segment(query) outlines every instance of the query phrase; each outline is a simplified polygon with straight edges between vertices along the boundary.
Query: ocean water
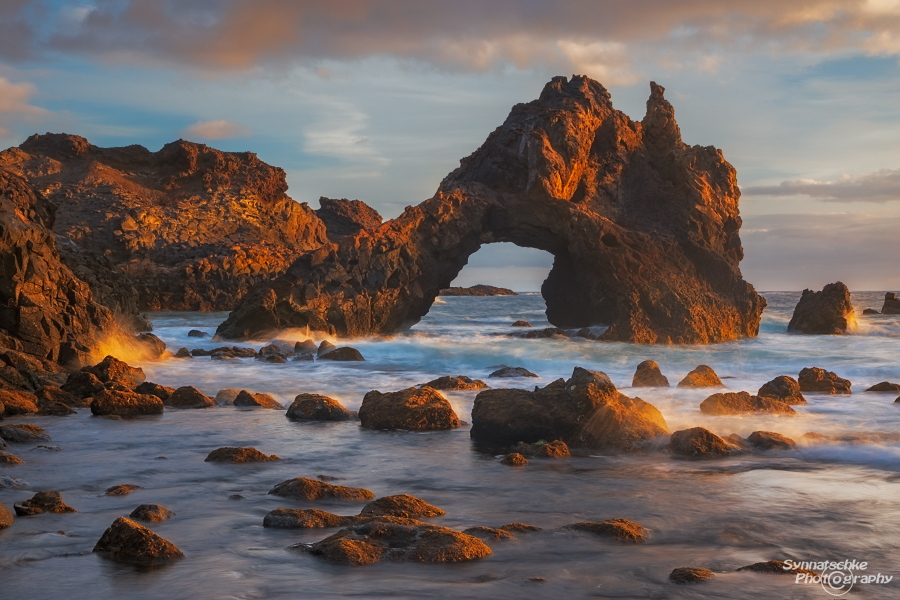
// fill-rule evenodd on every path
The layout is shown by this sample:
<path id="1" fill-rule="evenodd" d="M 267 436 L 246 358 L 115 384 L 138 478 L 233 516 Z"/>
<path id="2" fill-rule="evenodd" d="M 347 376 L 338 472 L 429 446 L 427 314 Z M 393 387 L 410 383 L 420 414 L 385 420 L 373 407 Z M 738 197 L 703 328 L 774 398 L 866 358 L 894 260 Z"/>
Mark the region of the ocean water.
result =
<path id="1" fill-rule="evenodd" d="M 26 463 L 0 467 L 0 475 L 26 481 L 22 488 L 0 487 L 0 501 L 8 507 L 40 490 L 58 490 L 77 513 L 18 518 L 12 528 L 0 532 L 0 598 L 546 598 L 829 598 L 821 586 L 796 584 L 792 576 L 734 572 L 740 566 L 773 559 L 866 561 L 869 567 L 856 575 L 900 575 L 900 405 L 895 395 L 863 392 L 879 381 L 900 382 L 900 316 L 859 316 L 859 330 L 848 336 L 790 336 L 785 329 L 799 292 L 765 293 L 769 302 L 758 338 L 706 346 L 642 346 L 571 339 L 526 340 L 509 337 L 511 321 L 522 319 L 548 327 L 540 294 L 485 298 L 443 297 L 413 330 L 391 337 L 342 341 L 359 349 L 367 360 L 361 363 L 293 362 L 277 366 L 247 358 L 221 362 L 203 358 L 140 363 L 149 380 L 170 386 L 193 385 L 210 395 L 226 387 L 269 393 L 286 405 L 300 392 L 323 393 L 356 410 L 368 390 L 395 391 L 447 374 L 484 378 L 500 365 L 527 367 L 538 379 L 489 379 L 491 387 L 530 387 L 569 377 L 575 365 L 606 372 L 624 394 L 641 397 L 661 410 L 672 431 L 700 425 L 720 434 L 777 431 L 795 439 L 812 430 L 843 441 L 803 446 L 794 451 L 703 461 L 678 460 L 663 453 L 633 455 L 582 455 L 560 460 L 533 460 L 524 468 L 508 468 L 472 445 L 467 425 L 454 431 L 425 433 L 367 431 L 355 423 L 291 423 L 281 411 L 235 409 L 167 410 L 163 416 L 126 421 L 93 418 L 86 409 L 71 417 L 8 418 L 3 424 L 30 422 L 46 428 L 59 452 L 20 443 L 9 448 Z M 518 521 L 542 527 L 546 532 L 518 535 L 515 541 L 489 542 L 494 554 L 482 560 L 453 565 L 387 564 L 352 568 L 333 565 L 287 548 L 294 543 L 318 541 L 336 530 L 264 530 L 263 515 L 278 507 L 314 507 L 343 514 L 357 514 L 363 503 L 305 503 L 266 495 L 280 480 L 322 474 L 342 478 L 339 483 L 371 489 L 377 496 L 410 493 L 444 509 L 448 514 L 428 520 L 454 529 Z M 698 411 L 707 390 L 628 389 L 637 363 L 654 359 L 673 385 L 700 363 L 713 367 L 730 390 L 755 392 L 767 380 L 814 365 L 852 380 L 852 396 L 806 395 L 810 404 L 795 407 L 800 416 L 707 417 Z M 106 526 L 141 503 L 161 503 L 178 516 L 150 528 L 178 546 L 187 558 L 150 571 L 114 563 L 90 552 Z M 214 348 L 224 343 L 186 336 L 191 328 L 213 332 L 225 313 L 153 313 L 155 331 L 171 348 Z M 630 545 L 557 529 L 573 522 L 626 517 L 652 530 L 647 543 Z M 205 455 L 219 446 L 252 446 L 287 460 L 257 465 L 205 464 Z M 716 571 L 713 581 L 679 587 L 666 580 L 672 569 L 688 565 Z M 900 586 L 854 584 L 852 598 L 897 598 Z M 475 392 L 445 393 L 462 420 L 469 420 Z M 883 293 L 855 293 L 852 300 L 857 309 L 881 307 Z M 125 482 L 144 487 L 126 497 L 104 497 L 104 489 Z M 283 332 L 282 339 L 306 339 L 304 331 Z M 261 347 L 267 339 L 243 345 Z"/>

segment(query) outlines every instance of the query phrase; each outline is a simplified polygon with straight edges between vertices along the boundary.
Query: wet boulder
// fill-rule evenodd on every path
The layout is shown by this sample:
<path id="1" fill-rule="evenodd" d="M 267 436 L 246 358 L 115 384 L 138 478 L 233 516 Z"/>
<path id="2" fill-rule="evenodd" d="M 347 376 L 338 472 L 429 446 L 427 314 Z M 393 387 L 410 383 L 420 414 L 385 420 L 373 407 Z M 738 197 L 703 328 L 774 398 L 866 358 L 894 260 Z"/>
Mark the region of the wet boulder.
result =
<path id="1" fill-rule="evenodd" d="M 43 428 L 30 424 L 17 424 L 15 425 L 9 425 L 0 427 L 0 437 L 6 441 L 12 443 L 33 443 L 43 441 L 51 441 L 51 437 L 46 432 Z"/>
<path id="2" fill-rule="evenodd" d="M 119 517 L 114 522 L 103 534 L 93 549 L 93 552 L 103 553 L 113 560 L 129 563 L 155 563 L 184 557 L 183 553 L 174 545 L 145 527 L 124 517 Z"/>
<path id="3" fill-rule="evenodd" d="M 600 536 L 613 538 L 620 542 L 636 543 L 645 541 L 649 533 L 649 530 L 627 519 L 611 519 L 601 522 L 581 522 L 569 525 L 563 528 L 569 530 L 580 531 Z"/>
<path id="4" fill-rule="evenodd" d="M 802 394 L 798 381 L 788 376 L 779 376 L 764 384 L 758 391 L 757 396 L 771 398 L 775 399 L 790 405 L 799 404 L 808 404 Z"/>
<path id="5" fill-rule="evenodd" d="M 156 396 L 165 402 L 175 390 L 175 388 L 167 387 L 154 383 L 145 381 L 136 387 L 134 391 L 136 393 Z"/>
<path id="6" fill-rule="evenodd" d="M 177 350 L 174 355 L 175 357 L 180 359 L 185 358 L 194 358 L 190 350 L 186 347 L 182 347 Z"/>
<path id="7" fill-rule="evenodd" d="M 316 509 L 292 509 L 280 508 L 271 511 L 265 515 L 262 527 L 284 529 L 298 529 L 344 527 L 357 521 L 357 517 L 339 515 Z"/>
<path id="8" fill-rule="evenodd" d="M 868 308 L 863 310 L 862 314 L 867 316 L 872 315 L 877 315 L 881 313 L 877 310 Z"/>
<path id="9" fill-rule="evenodd" d="M 70 374 L 65 382 L 61 387 L 61 389 L 79 398 L 89 398 L 94 396 L 106 389 L 102 381 L 93 374 L 88 372 L 79 371 Z"/>
<path id="10" fill-rule="evenodd" d="M 357 419 L 357 412 L 348 410 L 337 401 L 325 396 L 317 394 L 300 394 L 295 397 L 294 401 L 287 410 L 286 417 L 293 421 L 311 420 L 318 421 L 345 421 Z"/>
<path id="11" fill-rule="evenodd" d="M 0 403 L 4 408 L 3 412 L 0 416 L 13 416 L 38 413 L 38 408 L 37 404 L 38 400 L 36 395 L 28 392 L 0 389 Z"/>
<path id="12" fill-rule="evenodd" d="M 802 392 L 836 394 L 851 394 L 851 382 L 838 376 L 836 373 L 814 367 L 812 368 L 805 368 L 800 371 L 798 381 L 800 388 Z"/>
<path id="13" fill-rule="evenodd" d="M 776 413 L 790 415 L 797 415 L 796 411 L 784 402 L 769 397 L 751 396 L 748 392 L 740 392 L 716 393 L 705 399 L 699 406 L 702 413 L 712 415 L 732 415 L 754 413 Z"/>
<path id="14" fill-rule="evenodd" d="M 677 387 L 682 388 L 705 388 L 724 387 L 719 378 L 712 368 L 706 365 L 700 365 L 690 372 L 678 383 Z"/>
<path id="15" fill-rule="evenodd" d="M 529 328 L 533 326 L 528 322 L 524 320 L 517 320 L 517 321 L 512 322 L 511 327 L 524 327 Z"/>
<path id="16" fill-rule="evenodd" d="M 155 359 L 159 358 L 166 352 L 166 344 L 157 336 L 151 333 L 141 333 L 136 336 L 136 341 L 139 347 Z"/>
<path id="17" fill-rule="evenodd" d="M 379 498 L 367 504 L 360 512 L 360 516 L 384 516 L 399 517 L 411 519 L 444 515 L 445 511 L 411 495 L 403 494 Z"/>
<path id="18" fill-rule="evenodd" d="M 633 377 L 632 387 L 669 387 L 670 385 L 668 380 L 661 372 L 657 363 L 651 360 L 645 360 L 637 366 L 635 373 Z"/>
<path id="19" fill-rule="evenodd" d="M 11 465 L 14 464 L 21 464 L 24 462 L 18 457 L 11 453 L 4 451 L 0 449 L 0 464 L 7 464 Z M 2 444 L 0 444 L 0 448 L 2 448 Z"/>
<path id="20" fill-rule="evenodd" d="M 855 327 L 855 318 L 850 299 L 850 292 L 846 285 L 841 282 L 835 282 L 825 286 L 822 291 L 816 292 L 808 289 L 804 290 L 795 308 L 787 330 L 796 333 L 827 335 L 844 334 Z"/>
<path id="21" fill-rule="evenodd" d="M 793 567 L 784 561 L 776 560 L 756 563 L 738 568 L 736 571 L 745 571 L 758 573 L 784 575 L 786 574 L 793 575 L 800 573 L 812 576 L 818 576 L 819 574 L 813 571 L 795 566 Z"/>
<path id="22" fill-rule="evenodd" d="M 483 526 L 469 527 L 463 531 L 464 534 L 471 535 L 483 540 L 494 541 L 514 540 L 515 536 L 508 531 L 502 529 Z"/>
<path id="23" fill-rule="evenodd" d="M 500 461 L 502 465 L 513 466 L 523 466 L 529 463 L 528 461 L 521 453 L 515 452 L 508 454 Z"/>
<path id="24" fill-rule="evenodd" d="M 204 394 L 199 390 L 192 386 L 182 386 L 174 391 L 165 402 L 165 405 L 172 408 L 185 409 L 201 409 L 215 407 L 216 403 L 214 399 Z"/>
<path id="25" fill-rule="evenodd" d="M 138 485 L 132 484 L 120 484 L 111 487 L 105 490 L 105 495 L 110 496 L 122 496 L 130 494 L 133 492 L 144 488 Z"/>
<path id="26" fill-rule="evenodd" d="M 4 504 L 0 503 L 0 530 L 5 529 L 11 526 L 14 522 L 14 517 L 12 513 Z"/>
<path id="27" fill-rule="evenodd" d="M 335 499 L 349 501 L 357 501 L 373 499 L 374 495 L 370 490 L 330 484 L 325 482 L 307 478 L 295 478 L 278 484 L 270 490 L 268 494 L 300 500 L 308 500 Z"/>
<path id="28" fill-rule="evenodd" d="M 466 376 L 461 375 L 459 376 L 446 376 L 435 379 L 419 387 L 429 387 L 436 390 L 448 390 L 452 391 L 465 390 L 477 390 L 487 387 L 484 381 L 470 378 Z"/>
<path id="29" fill-rule="evenodd" d="M 42 491 L 37 493 L 30 499 L 19 502 L 14 504 L 14 508 L 18 516 L 28 516 L 46 513 L 72 513 L 77 511 L 63 502 L 61 495 L 58 491 Z"/>
<path id="30" fill-rule="evenodd" d="M 725 440 L 703 427 L 697 427 L 689 429 L 677 431 L 672 434 L 668 448 L 671 453 L 678 456 L 693 458 L 713 458 L 732 455 L 731 449 Z"/>
<path id="31" fill-rule="evenodd" d="M 461 422 L 448 401 L 436 391 L 427 387 L 422 388 L 410 388 L 395 392 L 382 393 L 376 390 L 368 392 L 364 398 L 358 414 L 362 428 L 388 430 L 402 429 L 416 431 L 446 430 L 461 426 Z"/>
<path id="32" fill-rule="evenodd" d="M 95 375 L 102 383 L 113 382 L 119 382 L 130 387 L 131 389 L 144 382 L 146 378 L 142 369 L 129 366 L 128 364 L 110 355 L 108 355 L 99 363 L 91 367 L 84 367 L 82 371 Z"/>
<path id="33" fill-rule="evenodd" d="M 534 457 L 539 458 L 562 458 L 572 456 L 566 443 L 560 440 L 555 440 L 550 442 L 542 444 L 537 444 L 533 454 Z"/>
<path id="34" fill-rule="evenodd" d="M 215 400 L 218 405 L 233 405 L 234 401 L 241 390 L 234 388 L 227 388 L 219 391 L 215 396 Z"/>
<path id="35" fill-rule="evenodd" d="M 221 447 L 209 453 L 204 462 L 237 463 L 264 462 L 277 461 L 281 460 L 277 455 L 266 455 L 254 448 L 250 447 Z"/>
<path id="36" fill-rule="evenodd" d="M 365 360 L 361 353 L 357 349 L 350 347 L 339 347 L 341 348 L 336 348 L 320 356 L 321 360 L 339 361 L 344 362 L 363 361 Z"/>
<path id="37" fill-rule="evenodd" d="M 900 392 L 900 384 L 888 382 L 885 381 L 874 385 L 864 391 L 869 392 L 875 392 L 896 393 Z"/>
<path id="38" fill-rule="evenodd" d="M 209 337 L 208 336 L 209 334 L 200 330 L 193 329 L 188 332 L 188 337 L 201 338 Z"/>
<path id="39" fill-rule="evenodd" d="M 155 396 L 126 392 L 105 390 L 94 396 L 90 406 L 92 414 L 96 416 L 109 416 L 132 417 L 148 415 L 158 415 L 163 413 L 164 407 L 163 401 Z"/>
<path id="40" fill-rule="evenodd" d="M 84 400 L 58 387 L 50 385 L 44 385 L 36 392 L 37 402 L 39 409 L 46 405 L 59 404 L 69 407 L 76 407 L 85 406 Z"/>
<path id="41" fill-rule="evenodd" d="M 296 342 L 293 348 L 293 352 L 296 354 L 301 354 L 308 353 L 313 355 L 317 353 L 318 349 L 317 345 L 310 338 L 301 342 L 300 341 Z"/>
<path id="42" fill-rule="evenodd" d="M 539 376 L 522 367 L 502 367 L 490 373 L 489 377 L 494 378 L 526 377 L 532 377 L 536 378 Z"/>
<path id="43" fill-rule="evenodd" d="M 176 515 L 175 513 L 161 505 L 157 504 L 142 504 L 136 508 L 130 513 L 129 518 L 146 522 L 161 522 Z"/>
<path id="44" fill-rule="evenodd" d="M 669 576 L 669 580 L 676 584 L 683 585 L 688 584 L 699 583 L 713 578 L 715 575 L 712 571 L 705 569 L 693 567 L 681 567 L 673 570 Z"/>
<path id="45" fill-rule="evenodd" d="M 797 445 L 795 441 L 781 434 L 775 432 L 757 431 L 748 436 L 747 441 L 754 447 L 761 450 L 771 450 L 775 449 L 782 450 L 796 449 Z"/>
<path id="46" fill-rule="evenodd" d="M 271 395 L 262 393 L 251 393 L 245 390 L 241 390 L 233 401 L 233 405 L 237 407 L 254 407 L 280 410 L 284 410 L 284 406 L 275 400 Z"/>
<path id="47" fill-rule="evenodd" d="M 900 299 L 892 292 L 887 292 L 885 296 L 883 307 L 880 314 L 891 315 L 900 314 Z"/>
<path id="48" fill-rule="evenodd" d="M 322 357 L 328 353 L 335 350 L 337 347 L 329 341 L 323 340 L 319 346 L 316 352 L 318 358 Z"/>

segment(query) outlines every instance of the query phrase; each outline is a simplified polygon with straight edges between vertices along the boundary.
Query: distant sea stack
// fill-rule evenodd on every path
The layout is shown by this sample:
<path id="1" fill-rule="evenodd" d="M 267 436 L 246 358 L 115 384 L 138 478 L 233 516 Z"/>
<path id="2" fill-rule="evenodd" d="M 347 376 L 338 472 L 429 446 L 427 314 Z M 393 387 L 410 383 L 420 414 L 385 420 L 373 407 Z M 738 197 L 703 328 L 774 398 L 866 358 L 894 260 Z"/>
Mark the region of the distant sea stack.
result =
<path id="1" fill-rule="evenodd" d="M 514 296 L 519 294 L 509 289 L 480 284 L 469 287 L 451 287 L 440 291 L 439 296 Z"/>
<path id="2" fill-rule="evenodd" d="M 805 288 L 788 325 L 788 331 L 796 333 L 828 335 L 844 334 L 856 326 L 855 317 L 850 299 L 850 292 L 846 285 L 839 281 L 825 286 L 822 291 L 816 292 Z"/>
<path id="3" fill-rule="evenodd" d="M 740 238 L 739 190 L 734 169 L 716 148 L 685 145 L 662 87 L 651 82 L 646 115 L 639 123 L 613 108 L 607 89 L 585 76 L 555 77 L 545 87 L 538 100 L 514 106 L 504 124 L 492 132 L 482 146 L 442 181 L 435 196 L 390 221 L 299 256 L 284 274 L 248 293 L 217 331 L 223 338 L 244 339 L 287 328 L 304 328 L 344 336 L 390 333 L 413 325 L 426 314 L 441 290 L 448 288 L 472 255 L 485 243 L 508 242 L 549 252 L 556 258 L 542 289 L 549 322 L 558 327 L 571 328 L 607 324 L 603 339 L 644 343 L 710 343 L 756 335 L 766 302 L 741 275 L 739 264 L 743 256 Z"/>
<path id="4" fill-rule="evenodd" d="M 885 294 L 885 298 L 881 314 L 900 314 L 900 299 L 898 299 L 895 293 L 889 292 Z"/>

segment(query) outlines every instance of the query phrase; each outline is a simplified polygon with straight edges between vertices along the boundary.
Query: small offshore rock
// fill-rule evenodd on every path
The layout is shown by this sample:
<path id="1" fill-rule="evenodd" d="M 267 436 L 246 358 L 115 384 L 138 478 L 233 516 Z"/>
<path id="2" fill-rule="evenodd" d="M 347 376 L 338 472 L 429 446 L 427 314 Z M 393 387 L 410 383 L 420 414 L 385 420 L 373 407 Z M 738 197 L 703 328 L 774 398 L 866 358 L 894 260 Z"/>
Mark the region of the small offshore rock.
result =
<path id="1" fill-rule="evenodd" d="M 347 517 L 316 509 L 292 509 L 280 508 L 271 511 L 264 516 L 263 527 L 269 528 L 292 529 L 322 528 L 341 527 L 349 525 L 356 521 L 357 517 Z"/>
<path id="2" fill-rule="evenodd" d="M 661 372 L 657 363 L 651 360 L 645 360 L 637 366 L 632 383 L 632 387 L 670 387 L 669 381 Z"/>
<path id="3" fill-rule="evenodd" d="M 487 387 L 486 383 L 481 380 L 474 379 L 461 375 L 459 376 L 446 376 L 438 378 L 421 385 L 420 387 L 429 387 L 436 390 L 477 390 Z"/>
<path id="4" fill-rule="evenodd" d="M 802 392 L 826 393 L 831 394 L 851 394 L 851 383 L 848 379 L 843 379 L 833 372 L 814 367 L 812 368 L 805 368 L 800 371 L 798 379 L 799 385 Z"/>
<path id="5" fill-rule="evenodd" d="M 868 308 L 863 310 L 862 314 L 865 315 L 876 315 L 881 314 L 879 310 L 873 309 Z"/>
<path id="6" fill-rule="evenodd" d="M 2 503 L 0 503 L 0 530 L 5 529 L 11 526 L 14 522 L 14 517 L 12 512 Z"/>
<path id="7" fill-rule="evenodd" d="M 316 343 L 310 339 L 308 339 L 301 342 L 296 342 L 293 350 L 295 354 L 299 354 L 308 353 L 313 354 L 317 353 L 318 349 Z"/>
<path id="8" fill-rule="evenodd" d="M 506 531 L 517 533 L 532 533 L 536 532 L 543 531 L 542 528 L 535 526 L 521 523 L 517 522 L 513 522 L 499 527 L 499 529 Z"/>
<path id="9" fill-rule="evenodd" d="M 350 347 L 341 347 L 332 350 L 320 356 L 321 360 L 344 361 L 342 362 L 362 361 L 366 360 L 357 349 Z"/>
<path id="10" fill-rule="evenodd" d="M 0 464 L 22 464 L 25 462 L 13 454 L 2 450 L 0 450 Z"/>
<path id="11" fill-rule="evenodd" d="M 844 334 L 855 326 L 855 318 L 850 299 L 850 292 L 846 285 L 841 282 L 835 282 L 825 286 L 822 291 L 817 292 L 807 289 L 803 290 L 801 297 L 796 306 L 787 328 L 788 332 L 808 334 L 829 335 Z"/>
<path id="12" fill-rule="evenodd" d="M 779 376 L 765 384 L 758 391 L 757 396 L 773 398 L 787 404 L 808 404 L 802 395 L 799 383 L 791 377 L 787 376 Z"/>
<path id="13" fill-rule="evenodd" d="M 196 388 L 192 386 L 183 386 L 176 389 L 165 402 L 165 405 L 173 408 L 186 409 L 201 409 L 215 407 L 216 403 L 214 399 L 204 394 Z"/>
<path id="14" fill-rule="evenodd" d="M 234 401 L 241 390 L 233 388 L 229 388 L 221 390 L 216 394 L 215 399 L 216 403 L 220 405 L 233 405 Z"/>
<path id="15" fill-rule="evenodd" d="M 532 377 L 536 378 L 539 376 L 521 367 L 503 367 L 489 374 L 489 377 L 495 378 L 518 377 Z"/>
<path id="16" fill-rule="evenodd" d="M 120 496 L 127 495 L 135 491 L 141 489 L 145 489 L 141 486 L 132 484 L 119 484 L 111 487 L 105 490 L 105 495 L 110 496 Z"/>
<path id="17" fill-rule="evenodd" d="M 768 397 L 751 396 L 748 392 L 740 392 L 716 393 L 705 399 L 700 405 L 701 413 L 713 415 L 733 415 L 753 413 L 771 413 L 791 415 L 797 415 L 796 411 L 784 402 Z"/>
<path id="18" fill-rule="evenodd" d="M 731 455 L 731 450 L 728 444 L 721 437 L 702 427 L 693 428 L 674 432 L 670 438 L 669 451 L 673 454 L 686 457 L 697 458 L 713 458 Z"/>
<path id="19" fill-rule="evenodd" d="M 874 385 L 864 391 L 869 392 L 882 392 L 895 393 L 900 392 L 900 384 L 888 382 L 885 381 Z"/>
<path id="20" fill-rule="evenodd" d="M 188 337 L 201 338 L 209 337 L 208 336 L 209 334 L 205 332 L 200 330 L 193 329 L 188 332 Z"/>
<path id="21" fill-rule="evenodd" d="M 337 347 L 329 341 L 325 340 L 318 346 L 317 352 L 317 358 L 320 358 L 329 352 L 334 351 Z"/>
<path id="22" fill-rule="evenodd" d="M 90 406 L 92 414 L 96 416 L 108 416 L 131 417 L 162 414 L 164 409 L 163 401 L 155 396 L 146 395 L 129 392 L 125 392 L 104 390 L 95 396 Z"/>
<path id="23" fill-rule="evenodd" d="M 556 440 L 543 444 L 535 445 L 533 456 L 540 458 L 562 458 L 571 456 L 568 446 L 562 440 Z"/>
<path id="24" fill-rule="evenodd" d="M 461 422 L 449 402 L 435 390 L 426 387 L 422 388 L 410 388 L 396 392 L 382 393 L 376 390 L 370 391 L 365 395 L 358 413 L 362 428 L 370 429 L 390 430 L 401 429 L 416 431 L 446 430 L 462 426 Z"/>
<path id="25" fill-rule="evenodd" d="M 190 351 L 187 347 L 182 347 L 176 351 L 175 356 L 177 358 L 194 358 Z"/>
<path id="26" fill-rule="evenodd" d="M 669 576 L 669 580 L 680 585 L 696 583 L 708 580 L 716 576 L 712 571 L 705 569 L 693 567 L 681 567 L 673 570 Z"/>
<path id="27" fill-rule="evenodd" d="M 344 407 L 337 401 L 325 396 L 317 394 L 300 394 L 295 397 L 294 401 L 287 410 L 286 417 L 291 420 L 342 421 L 354 420 L 358 417 L 356 411 L 350 411 Z"/>
<path id="28" fill-rule="evenodd" d="M 360 512 L 360 516 L 388 516 L 412 519 L 444 515 L 445 511 L 411 495 L 403 494 L 399 495 L 382 497 L 367 504 Z"/>
<path id="29" fill-rule="evenodd" d="M 677 387 L 684 388 L 701 388 L 724 387 L 719 378 L 712 368 L 706 365 L 700 365 L 690 372 L 678 383 Z"/>
<path id="30" fill-rule="evenodd" d="M 515 539 L 512 533 L 506 530 L 482 526 L 477 526 L 468 528 L 462 531 L 464 534 L 471 535 L 480 539 L 495 541 L 501 541 Z"/>
<path id="31" fill-rule="evenodd" d="M 27 516 L 48 513 L 69 513 L 78 512 L 73 508 L 68 506 L 62 501 L 61 494 L 57 491 L 42 491 L 37 493 L 30 499 L 20 502 L 14 504 L 14 508 L 18 516 Z"/>
<path id="32" fill-rule="evenodd" d="M 281 460 L 277 455 L 266 455 L 254 448 L 250 447 L 221 447 L 209 453 L 204 462 L 240 463 L 277 461 Z"/>
<path id="33" fill-rule="evenodd" d="M 895 293 L 889 292 L 885 294 L 885 298 L 881 314 L 889 315 L 900 314 L 900 301 Z"/>
<path id="34" fill-rule="evenodd" d="M 161 505 L 157 504 L 143 504 L 135 508 L 128 517 L 146 522 L 161 522 L 176 515 L 175 513 Z"/>
<path id="35" fill-rule="evenodd" d="M 748 436 L 747 441 L 753 446 L 762 450 L 783 449 L 795 449 L 797 445 L 795 441 L 779 433 L 763 431 L 757 431 L 752 433 Z"/>
<path id="36" fill-rule="evenodd" d="M 345 486 L 334 485 L 313 479 L 305 478 L 295 478 L 277 484 L 267 494 L 302 500 L 316 500 L 333 498 L 348 501 L 357 501 L 373 499 L 374 495 L 370 490 Z"/>
<path id="37" fill-rule="evenodd" d="M 515 452 L 506 455 L 501 461 L 501 465 L 502 464 L 509 466 L 523 466 L 529 463 L 528 461 L 521 453 Z"/>
<path id="38" fill-rule="evenodd" d="M 613 537 L 620 542 L 628 542 L 633 543 L 645 541 L 648 534 L 649 530 L 627 519 L 610 519 L 602 522 L 581 522 L 566 526 L 565 529 L 587 532 L 595 535 L 607 537 Z"/>
<path id="39" fill-rule="evenodd" d="M 517 320 L 517 321 L 512 322 L 511 327 L 527 327 L 529 328 L 533 326 L 528 322 L 523 320 Z"/>
<path id="40" fill-rule="evenodd" d="M 258 393 L 252 394 L 245 390 L 241 390 L 235 398 L 233 402 L 233 406 L 244 407 L 257 407 L 280 410 L 284 410 L 284 406 L 278 402 L 270 395 L 262 393 Z"/>
<path id="41" fill-rule="evenodd" d="M 124 517 L 119 517 L 114 522 L 103 534 L 92 551 L 104 553 L 111 558 L 118 561 L 132 563 L 143 563 L 164 561 L 184 557 L 183 553 L 171 543 L 144 527 Z"/>
<path id="42" fill-rule="evenodd" d="M 43 428 L 30 424 L 21 424 L 17 425 L 9 425 L 0 427 L 0 437 L 10 443 L 31 443 L 39 441 L 51 441 L 51 437 L 47 434 Z"/>

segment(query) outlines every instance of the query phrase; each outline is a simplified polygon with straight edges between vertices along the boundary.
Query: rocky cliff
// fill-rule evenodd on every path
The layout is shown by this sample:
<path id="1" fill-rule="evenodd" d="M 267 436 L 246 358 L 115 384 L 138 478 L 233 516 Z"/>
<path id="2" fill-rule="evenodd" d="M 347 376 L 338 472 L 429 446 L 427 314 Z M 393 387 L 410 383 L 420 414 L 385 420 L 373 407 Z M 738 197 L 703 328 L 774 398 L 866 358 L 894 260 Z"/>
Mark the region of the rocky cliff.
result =
<path id="1" fill-rule="evenodd" d="M 284 171 L 264 163 L 251 153 L 229 153 L 181 140 L 168 144 L 155 153 L 136 145 L 119 148 L 98 148 L 81 137 L 62 134 L 34 135 L 18 147 L 0 153 L 0 167 L 21 175 L 58 206 L 53 231 L 77 247 L 65 252 L 101 280 L 97 299 L 112 305 L 129 303 L 126 281 L 119 286 L 114 280 L 124 274 L 135 286 L 140 310 L 228 310 L 255 284 L 278 276 L 299 254 L 327 243 L 325 226 L 311 209 L 288 198 Z M 103 257 L 116 276 L 103 275 L 89 258 L 78 258 L 78 249 Z"/>
<path id="2" fill-rule="evenodd" d="M 741 276 L 740 218 L 735 170 L 716 148 L 685 145 L 662 87 L 652 83 L 645 117 L 638 123 L 613 108 L 608 91 L 596 81 L 581 76 L 553 78 L 535 101 L 515 106 L 502 126 L 441 183 L 435 196 L 377 228 L 365 230 L 300 256 L 283 275 L 249 293 L 217 331 L 226 338 L 248 338 L 288 327 L 303 327 L 343 335 L 386 333 L 412 325 L 425 315 L 441 289 L 447 288 L 472 255 L 485 243 L 508 242 L 553 253 L 554 265 L 542 288 L 550 322 L 562 328 L 607 324 L 603 339 L 651 343 L 706 343 L 756 335 L 765 301 Z"/>

